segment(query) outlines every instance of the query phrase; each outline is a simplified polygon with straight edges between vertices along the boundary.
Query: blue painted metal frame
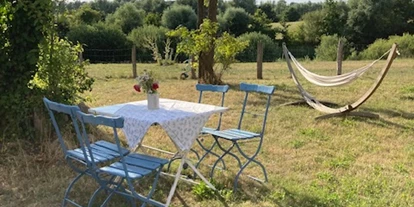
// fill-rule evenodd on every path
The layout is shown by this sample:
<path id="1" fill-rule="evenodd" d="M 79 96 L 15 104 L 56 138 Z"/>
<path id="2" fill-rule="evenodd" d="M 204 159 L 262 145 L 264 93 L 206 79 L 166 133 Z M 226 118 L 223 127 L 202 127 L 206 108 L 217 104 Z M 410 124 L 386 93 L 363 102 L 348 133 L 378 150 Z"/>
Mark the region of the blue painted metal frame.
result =
<path id="1" fill-rule="evenodd" d="M 242 83 L 240 85 L 240 90 L 245 92 L 245 95 L 238 125 L 237 129 L 231 129 L 215 131 L 211 132 L 211 133 L 215 139 L 218 146 L 224 153 L 216 160 L 210 172 L 210 177 L 212 178 L 214 174 L 214 171 L 219 161 L 223 162 L 223 158 L 227 155 L 229 155 L 236 159 L 237 162 L 240 169 L 236 175 L 233 186 L 233 190 L 237 190 L 238 180 L 244 169 L 252 162 L 258 164 L 261 168 L 263 172 L 265 180 L 263 181 L 268 182 L 267 173 L 265 167 L 260 162 L 255 159 L 261 149 L 263 142 L 263 140 L 270 103 L 271 97 L 275 90 L 275 86 L 269 86 L 252 84 Z M 246 112 L 246 107 L 248 99 L 250 93 L 259 93 L 267 96 L 267 100 L 265 106 L 265 110 L 264 114 L 260 114 L 263 116 L 262 127 L 260 133 L 258 133 L 247 131 L 241 129 L 243 121 L 244 115 L 249 112 Z M 259 139 L 259 143 L 255 152 L 251 155 L 247 155 L 241 148 L 239 144 L 241 140 L 255 139 Z M 236 147 L 238 151 L 247 161 L 242 164 L 240 158 L 235 154 L 230 151 L 235 147 Z M 227 149 L 223 147 L 219 140 L 223 139 L 232 142 L 231 146 Z"/>
<path id="2" fill-rule="evenodd" d="M 88 160 L 92 158 L 95 155 L 94 163 L 100 163 L 112 160 L 118 157 L 114 155 L 114 149 L 115 145 L 111 143 L 104 141 L 98 141 L 87 147 L 82 137 L 76 117 L 76 113 L 80 110 L 78 106 L 72 106 L 54 102 L 44 97 L 43 100 L 48 112 L 59 141 L 61 147 L 64 153 L 65 159 L 70 167 L 78 174 L 70 183 L 65 192 L 63 201 L 61 206 L 65 206 L 68 202 L 76 206 L 82 206 L 73 200 L 69 199 L 69 194 L 71 190 L 74 185 L 79 179 L 85 175 L 91 176 L 92 167 L 88 165 Z M 72 124 L 76 133 L 76 138 L 78 143 L 80 147 L 76 149 L 68 149 L 63 139 L 59 125 L 55 117 L 57 113 L 65 114 L 69 116 L 72 122 Z M 81 168 L 75 165 L 74 165 L 73 161 L 83 164 L 86 168 Z M 123 148 L 121 153 L 125 154 L 129 153 L 128 149 Z M 88 147 L 90 149 L 87 151 Z"/>
<path id="3" fill-rule="evenodd" d="M 116 143 L 118 156 L 120 157 L 119 161 L 115 162 L 108 166 L 97 168 L 93 162 L 89 162 L 96 170 L 94 171 L 94 175 L 100 186 L 93 194 L 89 202 L 88 206 L 93 206 L 96 196 L 103 190 L 107 190 L 109 194 L 101 206 L 106 206 L 114 194 L 119 194 L 125 196 L 130 199 L 132 205 L 135 206 L 134 198 L 143 202 L 143 207 L 149 204 L 156 206 L 165 206 L 161 203 L 152 199 L 151 198 L 155 191 L 159 176 L 162 169 L 165 164 L 168 163 L 168 160 L 147 155 L 135 153 L 131 153 L 127 155 L 122 154 L 122 149 L 118 135 L 118 129 L 123 128 L 124 124 L 124 119 L 121 117 L 113 117 L 97 116 L 80 112 L 77 112 L 77 116 L 81 123 L 82 123 L 83 137 L 87 146 L 89 146 L 88 137 L 86 130 L 85 124 L 101 125 L 111 127 L 113 131 L 114 139 Z M 134 181 L 148 176 L 154 174 L 156 175 L 150 191 L 148 195 L 144 196 L 136 192 L 134 186 Z M 126 181 L 128 190 L 121 185 Z M 110 175 L 110 179 L 106 179 L 106 175 Z M 115 181 L 116 176 L 121 178 Z"/>
<path id="4" fill-rule="evenodd" d="M 225 99 L 225 95 L 228 91 L 230 86 L 226 85 L 219 85 L 201 84 L 197 84 L 196 86 L 196 90 L 199 91 L 199 98 L 198 103 L 202 103 L 203 94 L 206 92 L 221 93 L 221 105 L 219 106 L 224 106 Z M 211 154 L 218 158 L 220 157 L 220 156 L 212 151 L 216 145 L 218 143 L 214 142 L 209 148 L 206 147 L 202 144 L 200 139 L 197 139 L 197 142 L 199 145 L 205 152 L 201 157 L 201 159 L 198 154 L 195 150 L 193 150 L 197 155 L 198 161 L 195 166 L 197 168 L 204 159 L 208 154 Z M 218 119 L 216 128 L 211 128 L 203 127 L 201 133 L 204 134 L 209 134 L 214 131 L 220 130 L 221 126 L 222 116 L 223 112 L 221 112 Z M 226 168 L 225 164 L 226 163 L 222 162 L 223 168 L 224 169 Z"/>
<path id="5" fill-rule="evenodd" d="M 221 105 L 219 106 L 224 106 L 225 95 L 228 91 L 230 86 L 226 85 L 221 85 L 201 84 L 197 84 L 196 86 L 196 90 L 199 91 L 199 96 L 198 103 L 202 103 L 203 94 L 207 92 L 220 93 L 221 93 Z M 196 156 L 198 160 L 198 161 L 195 166 L 197 168 L 204 159 L 208 154 L 211 154 L 219 158 L 220 156 L 211 150 L 215 147 L 216 143 L 214 143 L 208 148 L 203 145 L 199 139 L 195 139 L 201 148 L 205 151 L 201 158 L 199 154 L 196 150 L 192 149 L 191 150 Z M 222 114 L 224 112 L 221 112 L 217 121 L 217 126 L 216 128 L 212 128 L 204 127 L 202 129 L 201 134 L 209 134 L 210 131 L 214 131 L 219 130 L 221 126 Z M 171 163 L 175 160 L 180 159 L 178 156 L 177 158 L 173 158 L 171 159 L 167 169 L 169 170 L 170 168 Z M 225 169 L 225 164 L 226 163 L 222 162 L 223 166 L 223 169 Z M 194 173 L 193 178 L 197 177 L 196 176 L 196 173 Z"/>

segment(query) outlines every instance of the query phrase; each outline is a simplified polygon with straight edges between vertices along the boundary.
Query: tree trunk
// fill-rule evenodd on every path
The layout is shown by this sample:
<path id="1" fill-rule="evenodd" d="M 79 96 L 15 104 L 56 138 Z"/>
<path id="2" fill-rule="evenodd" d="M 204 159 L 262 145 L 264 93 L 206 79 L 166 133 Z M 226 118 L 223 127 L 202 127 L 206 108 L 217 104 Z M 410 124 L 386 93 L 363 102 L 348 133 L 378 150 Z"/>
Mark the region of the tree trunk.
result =
<path id="1" fill-rule="evenodd" d="M 201 82 L 209 84 L 220 84 L 221 82 L 220 78 L 216 75 L 213 68 L 214 64 L 214 42 L 210 42 L 212 46 L 209 51 L 200 53 L 199 62 L 199 82 Z M 209 19 L 213 22 L 217 22 L 217 0 L 209 0 L 208 13 L 208 19 Z M 199 25 L 199 27 L 202 22 L 200 19 L 205 17 L 204 12 L 204 7 L 202 4 L 205 2 L 202 0 L 198 0 L 198 7 L 199 11 L 198 15 L 199 21 L 198 20 Z"/>
<path id="2" fill-rule="evenodd" d="M 198 81 L 199 83 L 203 83 L 204 71 L 203 57 L 203 53 L 201 52 L 200 51 L 198 62 L 198 76 L 199 80 Z M 198 27 L 199 29 L 201 24 L 202 24 L 205 17 L 204 12 L 204 0 L 198 0 Z"/>

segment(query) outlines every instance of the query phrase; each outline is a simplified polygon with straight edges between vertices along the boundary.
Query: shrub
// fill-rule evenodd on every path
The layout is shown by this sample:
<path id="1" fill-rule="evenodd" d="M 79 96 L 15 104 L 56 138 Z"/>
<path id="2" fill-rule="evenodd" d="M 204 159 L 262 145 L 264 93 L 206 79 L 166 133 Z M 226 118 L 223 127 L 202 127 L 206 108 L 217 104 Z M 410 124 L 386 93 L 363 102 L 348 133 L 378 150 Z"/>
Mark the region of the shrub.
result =
<path id="1" fill-rule="evenodd" d="M 84 100 L 77 94 L 79 94 L 92 89 L 91 87 L 94 81 L 93 79 L 88 77 L 85 67 L 86 62 L 79 62 L 78 57 L 78 53 L 82 51 L 82 47 L 80 44 L 74 45 L 66 40 L 55 37 L 49 42 L 45 42 L 39 45 L 40 53 L 40 57 L 38 63 L 38 70 L 30 84 L 31 87 L 37 89 L 41 95 L 45 95 L 50 99 L 58 102 L 70 104 L 78 102 L 80 100 Z M 41 97 L 37 100 L 41 103 Z"/>
<path id="2" fill-rule="evenodd" d="M 143 25 L 144 23 L 144 18 L 145 14 L 144 10 L 138 9 L 137 9 L 133 3 L 128 2 L 124 4 L 117 9 L 114 14 L 112 14 L 108 15 L 106 21 L 110 24 L 115 25 L 120 27 L 125 34 L 127 34 L 135 28 L 136 28 Z"/>
<path id="3" fill-rule="evenodd" d="M 158 27 L 151 25 L 146 25 L 148 26 L 141 27 L 133 30 L 128 37 L 134 44 L 141 48 L 142 52 L 148 53 L 152 53 L 153 59 L 157 61 L 158 64 L 163 65 L 172 63 L 171 45 L 171 41 L 166 39 L 166 32 L 169 30 L 163 27 Z M 164 54 L 164 59 L 162 58 L 162 54 Z M 160 50 L 160 48 L 164 48 L 164 50 Z"/>
<path id="4" fill-rule="evenodd" d="M 397 43 L 398 45 L 398 49 L 402 57 L 406 58 L 410 58 L 414 57 L 414 35 L 411 35 L 407 33 L 406 33 L 402 35 L 404 36 L 390 36 L 388 40 L 384 39 L 379 39 L 370 45 L 361 53 L 361 57 L 365 59 L 377 59 L 387 51 L 389 50 L 393 43 Z"/>
<path id="5" fill-rule="evenodd" d="M 106 25 L 103 23 L 99 23 L 94 25 L 80 25 L 76 26 L 69 31 L 67 36 L 70 41 L 74 42 L 78 42 L 82 44 L 86 49 L 99 49 L 101 50 L 110 49 L 114 51 L 121 49 L 128 49 L 132 47 L 128 40 L 126 36 L 118 27 L 111 25 Z M 124 61 L 124 59 L 129 60 L 129 57 L 118 56 L 110 57 L 101 56 L 89 55 L 85 52 L 84 58 L 88 59 L 92 62 L 103 61 L 103 62 L 116 61 Z M 127 53 L 130 54 L 130 52 Z"/>
<path id="6" fill-rule="evenodd" d="M 239 35 L 243 34 L 248 31 L 248 27 L 250 23 L 251 19 L 249 14 L 243 9 L 242 8 L 238 8 L 230 7 L 225 12 L 223 16 L 223 20 L 220 21 L 224 23 L 224 31 L 226 31 L 237 36 L 241 36 Z"/>
<path id="7" fill-rule="evenodd" d="M 195 12 L 190 6 L 186 5 L 183 5 L 175 4 L 169 9 L 165 10 L 162 16 L 161 20 L 161 24 L 165 27 L 169 29 L 175 29 L 180 25 L 185 27 L 191 30 L 196 29 L 197 25 L 197 16 Z"/>
<path id="8" fill-rule="evenodd" d="M 316 57 L 317 60 L 335 61 L 337 58 L 337 56 L 338 42 L 340 38 L 345 46 L 346 44 L 346 40 L 347 39 L 338 37 L 338 35 L 334 34 L 336 35 L 329 36 L 323 35 L 321 38 L 321 42 L 319 46 L 315 49 Z M 349 49 L 348 48 L 344 46 L 343 50 L 344 58 L 344 60 L 349 53 Z"/>
<path id="9" fill-rule="evenodd" d="M 257 45 L 259 41 L 261 41 L 264 47 L 263 56 L 263 61 L 268 62 L 274 61 L 281 53 L 281 48 L 277 46 L 275 42 L 269 37 L 266 35 L 256 32 L 252 32 L 250 33 L 246 33 L 237 38 L 243 41 L 249 41 L 249 43 L 248 47 L 236 56 L 237 60 L 244 62 L 256 62 L 257 56 Z"/>

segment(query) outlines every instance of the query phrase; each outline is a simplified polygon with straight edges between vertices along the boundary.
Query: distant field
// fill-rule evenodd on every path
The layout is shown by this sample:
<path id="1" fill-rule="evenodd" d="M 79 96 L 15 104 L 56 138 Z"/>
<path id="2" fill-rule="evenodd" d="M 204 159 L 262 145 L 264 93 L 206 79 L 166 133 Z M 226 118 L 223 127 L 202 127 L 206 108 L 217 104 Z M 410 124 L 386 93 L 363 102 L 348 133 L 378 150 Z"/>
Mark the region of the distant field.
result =
<path id="1" fill-rule="evenodd" d="M 302 23 L 303 25 L 303 21 L 298 21 L 294 22 L 290 22 L 286 23 L 288 24 L 290 29 L 294 29 L 298 28 Z M 281 24 L 278 22 L 274 22 L 276 23 L 271 23 L 272 27 L 273 28 L 277 28 L 275 27 L 282 28 Z"/>

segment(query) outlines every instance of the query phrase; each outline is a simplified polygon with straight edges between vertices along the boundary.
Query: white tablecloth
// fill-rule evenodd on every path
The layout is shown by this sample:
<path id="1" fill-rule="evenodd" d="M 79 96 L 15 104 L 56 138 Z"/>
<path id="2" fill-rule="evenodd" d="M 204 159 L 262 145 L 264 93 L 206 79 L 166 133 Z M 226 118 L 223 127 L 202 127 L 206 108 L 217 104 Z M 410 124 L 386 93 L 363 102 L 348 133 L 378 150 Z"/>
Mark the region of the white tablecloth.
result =
<path id="1" fill-rule="evenodd" d="M 227 108 L 210 105 L 167 99 L 160 99 L 160 109 L 154 110 L 147 110 L 147 100 L 109 106 L 99 107 L 90 109 L 90 111 L 98 114 L 122 116 L 125 120 L 123 130 L 130 148 L 135 148 L 142 140 L 147 131 L 152 124 L 157 123 L 165 130 L 179 150 L 182 151 L 189 150 L 206 122 L 213 113 L 218 113 L 227 110 Z"/>

